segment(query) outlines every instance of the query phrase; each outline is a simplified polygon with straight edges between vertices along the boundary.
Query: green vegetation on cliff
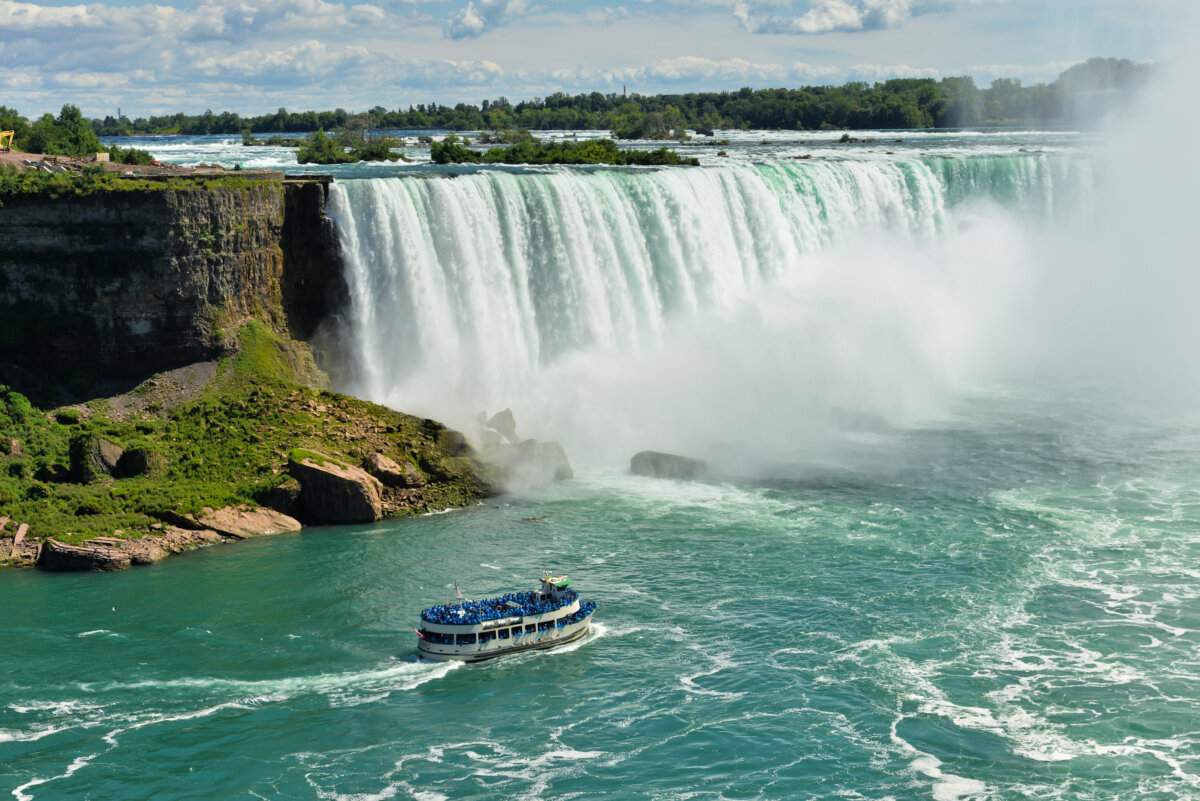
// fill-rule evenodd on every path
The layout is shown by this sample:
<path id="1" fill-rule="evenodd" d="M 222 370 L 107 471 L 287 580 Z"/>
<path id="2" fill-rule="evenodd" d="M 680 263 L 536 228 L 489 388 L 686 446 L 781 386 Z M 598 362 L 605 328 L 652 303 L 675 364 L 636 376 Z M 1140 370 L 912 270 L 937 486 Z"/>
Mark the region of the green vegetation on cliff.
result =
<path id="1" fill-rule="evenodd" d="M 114 192 L 169 191 L 226 188 L 237 189 L 276 183 L 274 179 L 259 177 L 245 177 L 237 175 L 175 175 L 152 178 L 140 177 L 105 171 L 102 165 L 89 165 L 79 172 L 48 173 L 0 163 L 0 203 L 6 196 L 25 195 L 44 195 L 51 197 L 84 196 L 100 192 Z"/>
<path id="2" fill-rule="evenodd" d="M 437 164 L 458 163 L 493 163 L 546 165 L 551 164 L 594 164 L 654 166 L 661 165 L 684 165 L 697 166 L 700 162 L 695 158 L 683 157 L 663 147 L 652 151 L 622 150 L 610 139 L 587 140 L 574 142 L 567 141 L 544 143 L 532 137 L 505 147 L 495 147 L 482 152 L 463 146 L 453 134 L 431 145 L 431 159 Z"/>
<path id="3" fill-rule="evenodd" d="M 94 536 L 145 536 L 157 522 L 228 505 L 267 503 L 276 489 L 290 482 L 286 469 L 288 453 L 297 448 L 322 453 L 347 464 L 360 464 L 375 452 L 416 467 L 426 483 L 410 493 L 405 508 L 390 510 L 393 514 L 466 505 L 490 491 L 473 461 L 444 448 L 446 430 L 439 424 L 318 388 L 320 377 L 305 346 L 279 337 L 261 323 L 249 323 L 236 330 L 230 355 L 219 363 L 215 376 L 189 397 L 179 397 L 179 375 L 153 377 L 116 402 L 105 400 L 51 410 L 35 408 L 24 396 L 8 388 L 0 388 L 0 515 L 29 525 L 31 538 L 78 542 Z M 115 445 L 124 450 L 112 475 L 96 470 L 87 455 Z"/>

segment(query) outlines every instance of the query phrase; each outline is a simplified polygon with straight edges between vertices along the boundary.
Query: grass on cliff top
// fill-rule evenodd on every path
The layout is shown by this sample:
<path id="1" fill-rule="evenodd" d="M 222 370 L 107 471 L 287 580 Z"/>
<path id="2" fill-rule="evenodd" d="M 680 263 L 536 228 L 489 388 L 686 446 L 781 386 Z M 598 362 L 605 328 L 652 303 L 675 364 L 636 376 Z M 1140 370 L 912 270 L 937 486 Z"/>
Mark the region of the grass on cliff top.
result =
<path id="1" fill-rule="evenodd" d="M 52 198 L 82 196 L 103 192 L 186 190 L 225 188 L 245 188 L 279 182 L 271 179 L 241 177 L 236 175 L 204 176 L 173 175 L 162 179 L 123 177 L 121 173 L 107 171 L 99 165 L 86 167 L 80 172 L 47 173 L 40 170 L 21 168 L 7 164 L 0 164 L 0 199 L 22 195 L 44 195 Z"/>
<path id="2" fill-rule="evenodd" d="M 147 407 L 145 412 L 117 420 L 104 399 L 56 410 L 37 409 L 16 392 L 0 387 L 0 516 L 10 516 L 9 531 L 18 523 L 30 523 L 30 538 L 77 542 L 95 536 L 142 536 L 165 515 L 198 513 L 204 506 L 255 505 L 287 481 L 287 453 L 296 448 L 323 453 L 347 464 L 358 464 L 373 451 L 415 465 L 429 482 L 412 511 L 462 506 L 487 493 L 470 459 L 452 456 L 442 445 L 444 427 L 372 403 L 311 387 L 316 371 L 304 346 L 282 339 L 258 322 L 237 329 L 237 350 L 220 365 L 217 375 L 199 398 L 172 408 Z M 129 450 L 144 451 L 151 466 L 148 474 L 87 484 L 51 479 L 50 472 L 69 468 L 71 442 L 98 436 Z"/>

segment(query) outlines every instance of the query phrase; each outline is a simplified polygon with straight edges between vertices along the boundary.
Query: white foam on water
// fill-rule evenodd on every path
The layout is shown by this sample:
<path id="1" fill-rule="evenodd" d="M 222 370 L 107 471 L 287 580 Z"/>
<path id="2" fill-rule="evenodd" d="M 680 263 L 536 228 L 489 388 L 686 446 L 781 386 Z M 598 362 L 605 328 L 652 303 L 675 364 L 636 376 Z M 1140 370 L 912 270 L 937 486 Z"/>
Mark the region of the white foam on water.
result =
<path id="1" fill-rule="evenodd" d="M 380 669 L 345 673 L 286 677 L 276 679 L 250 680 L 229 679 L 218 677 L 192 677 L 179 679 L 157 680 L 105 685 L 104 690 L 179 689 L 217 691 L 246 696 L 274 696 L 289 698 L 315 694 L 328 694 L 345 690 L 382 691 L 408 691 L 444 676 L 461 665 L 456 662 L 428 662 L 415 660 L 396 662 Z"/>
<path id="2" fill-rule="evenodd" d="M 64 773 L 51 777 L 34 779 L 14 789 L 12 795 L 19 801 L 33 801 L 34 796 L 26 794 L 24 791 L 62 779 L 70 777 L 90 763 L 99 753 L 78 757 L 67 767 Z"/>
<path id="3" fill-rule="evenodd" d="M 420 516 L 425 517 L 443 515 L 461 511 L 459 508 L 448 508 L 444 509 L 427 511 Z"/>
<path id="4" fill-rule="evenodd" d="M 98 635 L 106 635 L 112 637 L 119 637 L 120 635 L 107 629 L 99 629 L 90 631 L 82 632 L 76 635 L 77 637 L 82 638 Z"/>
<path id="5" fill-rule="evenodd" d="M 58 701 L 32 702 L 25 704 L 9 704 L 8 708 L 19 715 L 34 715 L 47 714 L 51 716 L 51 721 L 37 720 L 24 729 L 0 729 L 0 742 L 33 742 L 73 728 L 97 725 L 97 717 L 94 713 L 100 712 L 103 707 L 80 701 Z M 70 719 L 65 718 L 80 715 L 89 717 Z"/>
<path id="6" fill-rule="evenodd" d="M 504 797 L 518 797 L 526 799 L 541 799 L 551 781 L 567 779 L 582 773 L 586 762 L 610 756 L 606 751 L 581 751 L 565 745 L 535 756 L 523 756 L 497 761 L 489 766 L 476 769 L 472 775 L 501 780 L 498 787 L 491 785 L 495 789 L 499 789 Z M 526 788 L 513 792 L 502 789 L 510 782 L 520 782 Z"/>
<path id="7" fill-rule="evenodd" d="M 610 634 L 610 629 L 603 623 L 590 623 L 586 634 L 576 641 L 557 647 L 535 652 L 538 656 L 559 656 L 573 652 Z"/>
<path id="8" fill-rule="evenodd" d="M 74 727 L 70 725 L 57 726 L 52 725 L 48 726 L 35 726 L 25 731 L 6 729 L 0 729 L 0 743 L 9 742 L 31 742 L 36 741 Z"/>
<path id="9" fill-rule="evenodd" d="M 64 715 L 78 712 L 93 711 L 101 708 L 97 705 L 77 700 L 67 700 L 65 701 L 47 701 L 31 702 L 24 704 L 9 704 L 7 708 L 19 714 L 26 714 L 38 712 L 50 712 L 56 715 Z"/>
<path id="10" fill-rule="evenodd" d="M 719 654 L 704 654 L 712 663 L 711 669 L 680 677 L 679 680 L 686 692 L 696 695 L 701 695 L 730 700 L 740 699 L 745 696 L 745 692 L 734 692 L 713 690 L 704 688 L 696 684 L 696 680 L 705 677 L 714 675 L 722 671 L 736 668 L 740 665 L 732 658 L 732 654 Z M 700 651 L 699 646 L 690 649 Z"/>
<path id="11" fill-rule="evenodd" d="M 940 770 L 941 762 L 935 757 L 927 755 L 913 760 L 911 764 L 912 768 L 933 779 L 931 794 L 934 801 L 959 801 L 966 798 L 982 798 L 987 791 L 987 787 L 983 782 L 946 773 Z"/>

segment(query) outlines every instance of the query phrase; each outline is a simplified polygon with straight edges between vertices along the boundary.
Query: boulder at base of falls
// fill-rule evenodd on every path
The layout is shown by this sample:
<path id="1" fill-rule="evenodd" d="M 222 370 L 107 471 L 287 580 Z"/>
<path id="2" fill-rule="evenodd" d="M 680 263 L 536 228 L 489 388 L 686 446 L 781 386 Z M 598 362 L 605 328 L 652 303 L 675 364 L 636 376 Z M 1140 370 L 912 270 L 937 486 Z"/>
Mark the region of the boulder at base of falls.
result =
<path id="1" fill-rule="evenodd" d="M 129 568 L 131 564 L 131 558 L 129 554 L 115 548 L 96 546 L 78 546 L 65 544 L 53 539 L 48 539 L 43 544 L 37 562 L 38 567 L 45 570 L 62 572 L 77 571 L 103 571 L 108 572 L 119 571 Z"/>
<path id="2" fill-rule="evenodd" d="M 382 518 L 381 482 L 360 468 L 342 464 L 325 455 L 309 452 L 293 452 L 289 465 L 289 473 L 300 482 L 302 506 L 313 522 L 331 524 L 373 522 Z"/>
<path id="3" fill-rule="evenodd" d="M 102 438 L 91 434 L 84 434 L 71 439 L 69 451 L 72 478 L 78 483 L 86 484 L 111 478 L 117 473 L 117 467 L 124 452 L 120 446 Z"/>
<path id="4" fill-rule="evenodd" d="M 484 461 L 501 469 L 508 475 L 509 480 L 531 485 L 545 484 L 551 481 L 559 481 L 573 478 L 573 472 L 564 449 L 559 442 L 551 442 L 541 443 L 536 440 L 530 439 L 515 445 L 504 443 L 491 447 L 481 455 Z"/>
<path id="5" fill-rule="evenodd" d="M 244 506 L 230 507 L 214 510 L 206 506 L 197 519 L 201 525 L 224 536 L 236 539 L 244 539 L 299 531 L 302 527 L 299 521 L 287 515 L 266 507 L 251 510 Z"/>
<path id="6" fill-rule="evenodd" d="M 262 505 L 293 518 L 303 517 L 303 508 L 301 498 L 302 492 L 300 484 L 296 479 L 289 477 L 280 485 L 267 492 L 257 499 Z"/>
<path id="7" fill-rule="evenodd" d="M 413 464 L 406 462 L 401 464 L 390 458 L 378 453 L 373 453 L 366 458 L 364 466 L 366 470 L 387 486 L 403 488 L 419 488 L 425 486 L 425 479 Z"/>
<path id="8" fill-rule="evenodd" d="M 631 458 L 631 472 L 636 475 L 652 477 L 690 480 L 704 477 L 708 471 L 705 461 L 667 453 L 652 451 L 642 451 Z"/>
<path id="9" fill-rule="evenodd" d="M 516 434 L 516 425 L 515 418 L 511 409 L 506 409 L 493 415 L 486 423 L 487 427 L 501 434 L 510 444 L 518 444 L 519 440 Z"/>

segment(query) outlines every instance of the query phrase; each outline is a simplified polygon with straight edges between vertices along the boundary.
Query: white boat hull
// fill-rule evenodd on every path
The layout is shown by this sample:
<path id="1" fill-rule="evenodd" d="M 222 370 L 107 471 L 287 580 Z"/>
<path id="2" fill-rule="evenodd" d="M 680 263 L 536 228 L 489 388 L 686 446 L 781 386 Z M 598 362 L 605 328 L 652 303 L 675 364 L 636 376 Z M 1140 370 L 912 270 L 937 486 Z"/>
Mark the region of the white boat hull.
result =
<path id="1" fill-rule="evenodd" d="M 553 648 L 579 640 L 586 634 L 590 623 L 590 615 L 581 621 L 546 631 L 542 631 L 504 640 L 494 639 L 482 644 L 436 644 L 423 639 L 418 642 L 418 650 L 422 658 L 437 661 L 450 661 L 477 662 L 505 655 L 528 651 Z"/>

